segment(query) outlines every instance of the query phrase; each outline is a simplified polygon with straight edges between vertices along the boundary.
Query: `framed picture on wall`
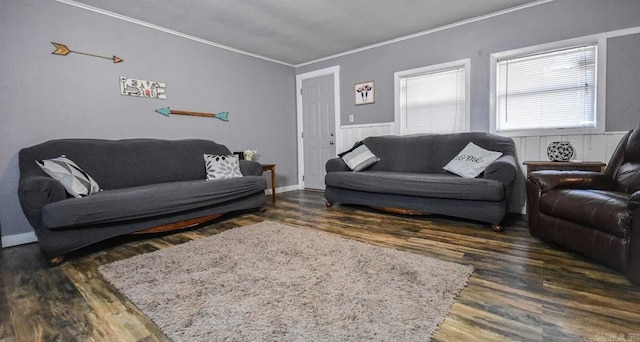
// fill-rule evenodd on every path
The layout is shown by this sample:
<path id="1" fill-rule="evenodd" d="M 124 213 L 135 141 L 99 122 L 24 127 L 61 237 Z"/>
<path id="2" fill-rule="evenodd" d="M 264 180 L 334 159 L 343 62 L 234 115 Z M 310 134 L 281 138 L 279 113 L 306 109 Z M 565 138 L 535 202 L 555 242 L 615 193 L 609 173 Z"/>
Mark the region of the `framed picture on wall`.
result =
<path id="1" fill-rule="evenodd" d="M 236 158 L 236 159 L 240 160 L 244 160 L 244 152 L 240 151 L 241 152 L 233 152 L 233 153 Z"/>
<path id="2" fill-rule="evenodd" d="M 368 81 L 366 82 L 356 83 L 354 87 L 355 99 L 355 105 L 371 104 L 375 102 L 375 81 Z"/>

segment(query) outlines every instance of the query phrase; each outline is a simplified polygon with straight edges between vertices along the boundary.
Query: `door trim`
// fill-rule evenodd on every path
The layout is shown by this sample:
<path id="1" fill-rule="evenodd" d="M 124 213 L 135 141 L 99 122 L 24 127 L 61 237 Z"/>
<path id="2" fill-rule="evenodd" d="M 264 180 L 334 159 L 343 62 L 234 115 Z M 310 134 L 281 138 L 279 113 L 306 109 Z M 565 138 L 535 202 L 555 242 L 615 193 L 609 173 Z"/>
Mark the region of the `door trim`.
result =
<path id="1" fill-rule="evenodd" d="M 334 110 L 335 118 L 334 122 L 335 126 L 334 130 L 335 138 L 335 145 L 336 151 L 342 151 L 342 138 L 340 132 L 340 76 L 339 78 L 340 65 L 296 75 L 296 91 L 297 113 L 297 138 L 298 160 L 298 181 L 299 189 L 304 189 L 303 172 L 304 174 L 304 149 L 302 136 L 303 130 L 303 119 L 302 96 L 301 92 L 302 86 L 302 81 L 305 80 L 333 74 L 334 86 Z"/>

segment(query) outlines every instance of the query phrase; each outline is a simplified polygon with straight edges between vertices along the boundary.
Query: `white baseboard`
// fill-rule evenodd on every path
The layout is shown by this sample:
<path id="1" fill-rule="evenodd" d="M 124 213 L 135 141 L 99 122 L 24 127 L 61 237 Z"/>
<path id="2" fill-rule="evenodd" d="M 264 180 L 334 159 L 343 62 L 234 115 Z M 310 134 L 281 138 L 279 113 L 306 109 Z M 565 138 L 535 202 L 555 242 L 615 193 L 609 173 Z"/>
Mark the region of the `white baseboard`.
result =
<path id="1" fill-rule="evenodd" d="M 13 246 L 36 242 L 38 241 L 37 236 L 36 238 L 35 232 L 29 232 L 25 233 L 17 234 L 12 235 L 2 236 L 2 248 L 5 248 Z"/>
<path id="2" fill-rule="evenodd" d="M 300 190 L 300 189 L 299 185 L 290 185 L 292 186 L 278 187 L 276 189 L 276 194 L 279 193 L 287 192 L 291 191 Z M 266 195 L 271 195 L 272 193 L 272 191 L 269 187 L 266 191 Z"/>

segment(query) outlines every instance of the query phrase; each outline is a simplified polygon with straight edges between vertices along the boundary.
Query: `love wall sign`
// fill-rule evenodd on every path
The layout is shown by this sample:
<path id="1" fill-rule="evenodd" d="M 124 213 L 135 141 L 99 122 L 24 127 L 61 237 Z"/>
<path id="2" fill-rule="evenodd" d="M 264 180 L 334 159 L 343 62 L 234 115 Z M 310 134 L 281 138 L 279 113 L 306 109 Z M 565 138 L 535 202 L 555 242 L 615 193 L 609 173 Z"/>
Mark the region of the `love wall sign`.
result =
<path id="1" fill-rule="evenodd" d="M 142 97 L 156 99 L 166 99 L 166 84 L 164 83 L 153 81 L 149 81 L 131 78 L 124 77 L 120 77 L 120 85 L 121 95 L 130 96 Z"/>

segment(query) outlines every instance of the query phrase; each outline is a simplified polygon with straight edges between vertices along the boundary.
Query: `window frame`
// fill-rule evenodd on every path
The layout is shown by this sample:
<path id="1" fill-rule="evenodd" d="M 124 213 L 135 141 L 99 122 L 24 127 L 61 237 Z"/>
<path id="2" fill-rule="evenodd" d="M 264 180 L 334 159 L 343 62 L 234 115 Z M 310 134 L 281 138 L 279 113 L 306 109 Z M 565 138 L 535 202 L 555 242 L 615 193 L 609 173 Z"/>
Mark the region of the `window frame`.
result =
<path id="1" fill-rule="evenodd" d="M 606 36 L 599 34 L 538 45 L 494 53 L 490 55 L 490 132 L 506 136 L 538 136 L 561 135 L 561 136 L 582 134 L 605 133 L 606 107 L 606 58 L 607 54 L 606 41 Z M 593 128 L 545 128 L 525 130 L 498 131 L 496 126 L 497 124 L 497 85 L 497 66 L 499 61 L 508 58 L 517 58 L 531 55 L 548 53 L 559 50 L 587 44 L 597 44 L 596 60 L 595 113 L 596 126 Z"/>
<path id="2" fill-rule="evenodd" d="M 455 68 L 462 67 L 464 70 L 465 76 L 464 89 L 465 95 L 463 132 L 468 132 L 470 129 L 470 110 L 471 106 L 470 95 L 470 81 L 471 75 L 470 71 L 471 65 L 471 58 L 459 60 L 422 67 L 400 71 L 394 73 L 394 121 L 395 125 L 394 132 L 399 135 L 414 134 L 405 132 L 404 127 L 404 120 L 400 106 L 400 83 L 402 78 L 413 76 L 417 76 L 428 73 L 436 73 L 440 71 L 444 72 Z M 428 132 L 424 132 L 427 134 L 432 134 Z M 439 133 L 431 133 L 434 134 L 441 134 Z"/>

